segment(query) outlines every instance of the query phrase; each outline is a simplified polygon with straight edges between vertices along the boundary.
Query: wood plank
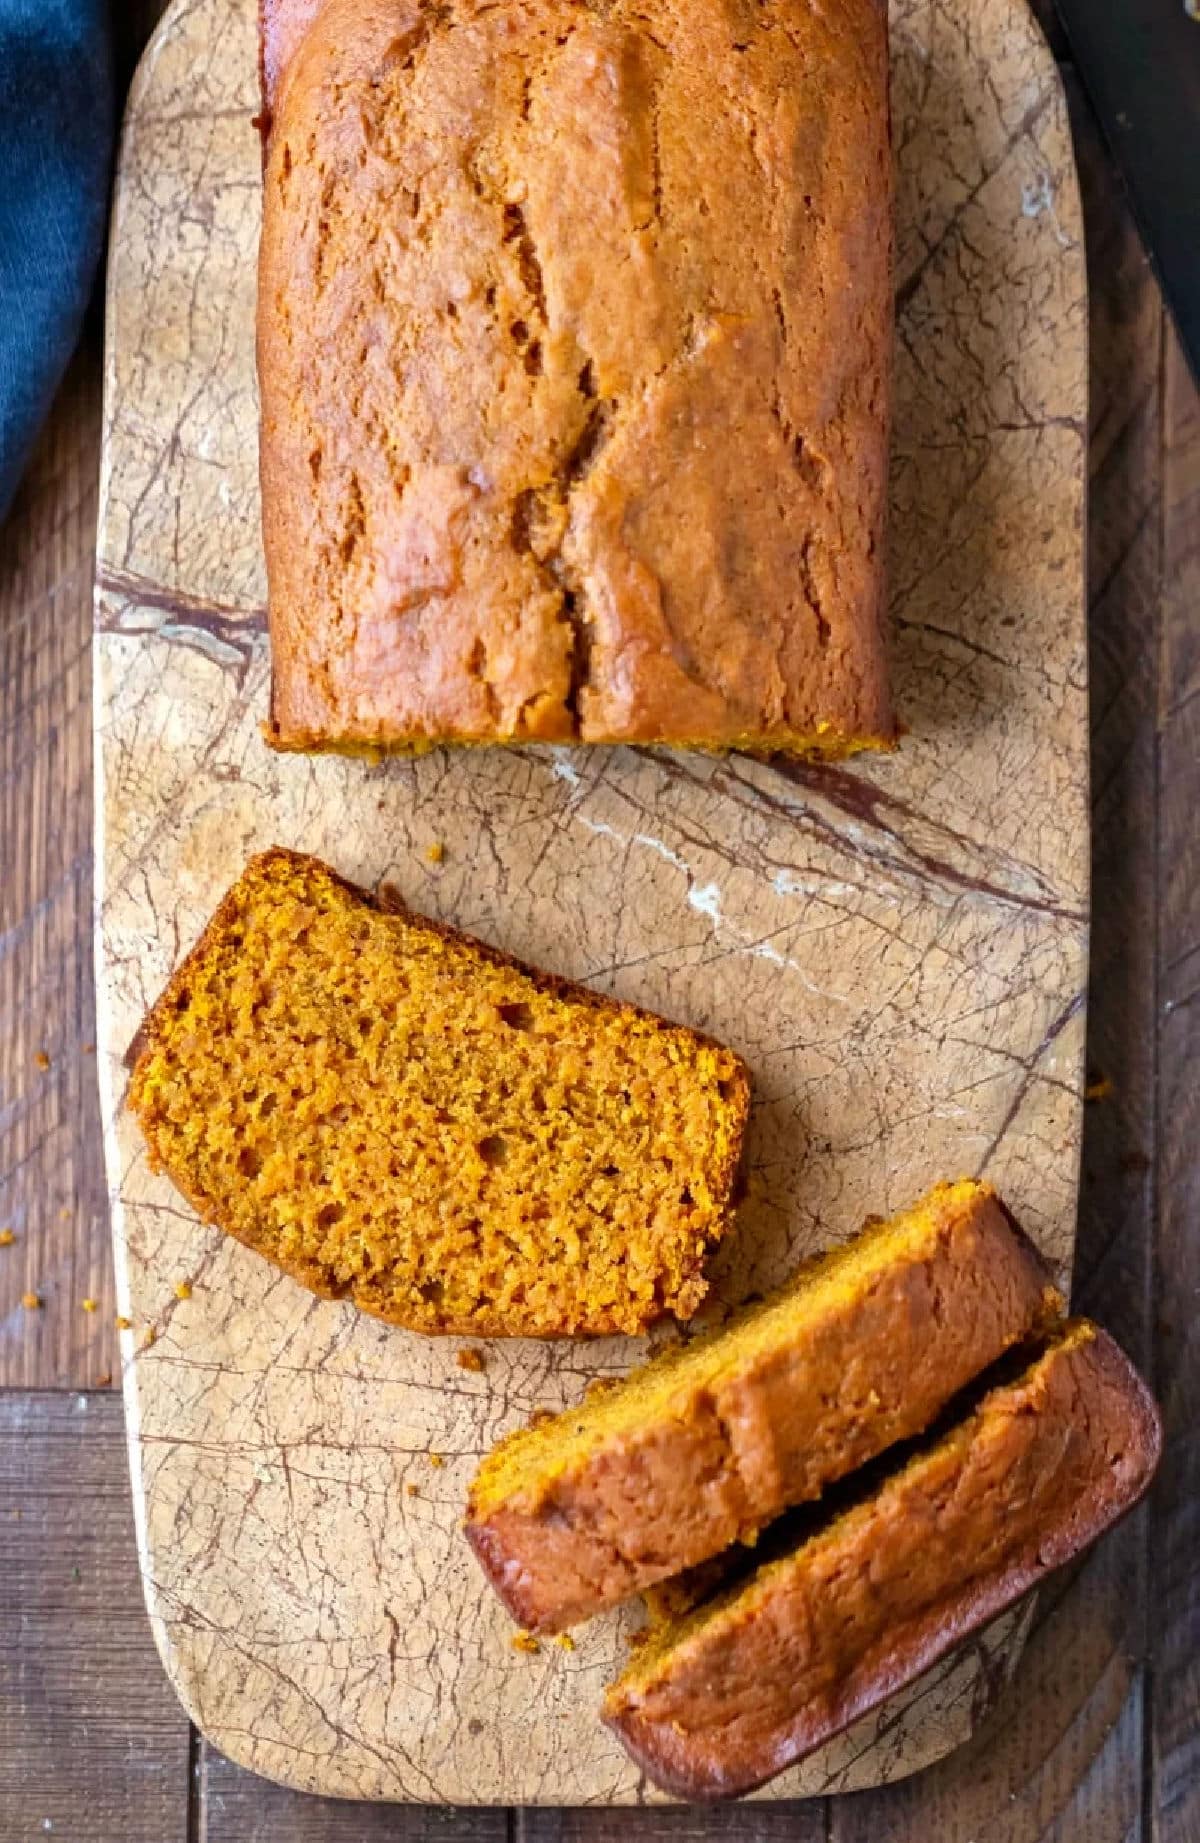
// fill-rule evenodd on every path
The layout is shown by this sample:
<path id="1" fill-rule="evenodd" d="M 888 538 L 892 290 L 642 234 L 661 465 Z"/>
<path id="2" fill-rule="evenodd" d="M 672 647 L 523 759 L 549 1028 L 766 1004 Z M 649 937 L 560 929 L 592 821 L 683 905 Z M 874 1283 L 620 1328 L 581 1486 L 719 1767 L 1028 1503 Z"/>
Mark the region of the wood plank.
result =
<path id="1" fill-rule="evenodd" d="M 519 1809 L 514 1815 L 514 1843 L 631 1843 L 715 1843 L 724 1838 L 736 1843 L 826 1843 L 825 1800 L 783 1802 L 771 1805 L 748 1803 L 726 1806 L 667 1808 L 650 1807 L 633 1811 Z"/>
<path id="2" fill-rule="evenodd" d="M 0 1228 L 11 1228 L 18 1240 L 0 1251 L 0 1385 L 87 1385 L 114 1368 L 114 1304 L 95 1072 L 95 1022 L 91 973 L 92 825 L 90 706 L 91 558 L 96 516 L 100 410 L 98 328 L 91 326 L 64 382 L 0 542 L 0 835 L 5 839 L 5 874 L 0 883 Z M 24 1310 L 20 1302 L 27 1291 L 42 1298 L 41 1310 Z M 98 1301 L 95 1313 L 82 1310 L 85 1297 Z"/>
<path id="3" fill-rule="evenodd" d="M 724 1838 L 749 1843 L 825 1843 L 824 1801 L 709 1808 L 646 1808 L 641 1810 L 553 1809 L 445 1808 L 370 1804 L 313 1797 L 272 1784 L 231 1764 L 216 1749 L 202 1742 L 199 1767 L 199 1820 L 197 1834 L 200 1843 L 380 1843 L 427 1843 L 509 1843 L 629 1843 L 717 1843 Z"/>
<path id="4" fill-rule="evenodd" d="M 0 883 L 0 1230 L 10 1228 L 18 1239 L 0 1252 L 0 1386 L 88 1386 L 115 1369 L 116 1351 L 112 1271 L 93 1049 L 91 679 L 92 581 L 100 442 L 101 327 L 98 298 L 0 537 L 0 836 L 5 840 L 5 874 Z M 166 0 L 131 0 L 117 10 L 115 55 L 118 80 L 125 81 Z M 44 1301 L 34 1312 L 20 1305 L 28 1292 Z"/>
<path id="5" fill-rule="evenodd" d="M 1167 1448 L 1152 1506 L 1151 1700 L 1152 1704 L 1151 1797 L 1154 1815 L 1152 1835 L 1163 1843 L 1191 1843 L 1200 1833 L 1200 1464 L 1195 1435 L 1200 1419 L 1200 1348 L 1195 1335 L 1195 1307 L 1200 1288 L 1200 864 L 1200 622 L 1200 398 L 1174 339 L 1168 345 L 1164 396 L 1165 446 L 1163 541 L 1168 584 L 1160 677 L 1159 986 L 1158 1313 L 1154 1378 L 1166 1418 Z"/>
<path id="6" fill-rule="evenodd" d="M 158 1660 L 144 1611 L 137 1565 L 120 1401 L 113 1393 L 53 1393 L 0 1393 L 0 1833 L 7 1841 L 45 1835 L 126 1843 L 184 1843 L 188 1835 L 189 1727 Z"/>
<path id="7" fill-rule="evenodd" d="M 1154 1143 L 1155 841 L 1155 677 L 1162 577 L 1159 513 L 1162 495 L 1160 440 L 1161 301 L 1090 114 L 1069 79 L 1088 238 L 1091 303 L 1091 402 L 1089 576 L 1094 888 L 1088 1050 L 1093 1075 L 1112 1081 L 1112 1095 L 1087 1109 L 1074 1304 L 1102 1319 L 1141 1364 L 1150 1356 L 1151 1157 Z M 977 1738 L 949 1759 L 902 1786 L 831 1804 L 832 1843 L 929 1843 L 1001 1843 L 1067 1838 L 1083 1843 L 1126 1843 L 1141 1833 L 1146 1512 L 1142 1511 L 1106 1539 L 1076 1573 L 1042 1593 L 1037 1626 L 1014 1683 Z"/>
<path id="8" fill-rule="evenodd" d="M 508 1812 L 486 1807 L 463 1809 L 377 1804 L 314 1797 L 268 1782 L 230 1763 L 218 1751 L 202 1741 L 199 1765 L 198 1820 L 195 1831 L 196 1843 L 386 1843 L 500 1843 L 507 1843 L 511 1833 Z"/>

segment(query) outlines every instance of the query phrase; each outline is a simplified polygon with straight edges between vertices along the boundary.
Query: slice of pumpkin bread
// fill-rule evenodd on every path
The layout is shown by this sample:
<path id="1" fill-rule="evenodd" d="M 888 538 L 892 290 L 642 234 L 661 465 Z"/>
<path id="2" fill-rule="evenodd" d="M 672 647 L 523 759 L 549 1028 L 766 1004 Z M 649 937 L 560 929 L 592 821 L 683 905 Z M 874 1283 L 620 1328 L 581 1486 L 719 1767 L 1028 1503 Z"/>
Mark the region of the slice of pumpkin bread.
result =
<path id="1" fill-rule="evenodd" d="M 1039 1257 L 988 1186 L 966 1181 L 938 1186 L 913 1208 L 888 1221 L 870 1223 L 853 1241 L 803 1266 L 779 1294 L 740 1313 L 725 1328 L 673 1349 L 578 1408 L 511 1435 L 483 1462 L 472 1487 L 466 1532 L 491 1582 L 515 1618 L 528 1630 L 551 1631 L 581 1620 L 746 1539 L 790 1505 L 817 1497 L 828 1484 L 930 1423 L 952 1394 L 1062 1306 Z"/>
<path id="2" fill-rule="evenodd" d="M 653 1781 L 687 1801 L 742 1794 L 794 1763 L 884 1700 L 1093 1541 L 1137 1501 L 1154 1475 L 1162 1432 L 1153 1400 L 1124 1355 L 1106 1334 L 1083 1321 L 1068 1325 L 1013 1379 L 998 1382 L 947 1430 L 920 1441 L 913 1452 L 834 1516 L 796 1514 L 805 1529 L 774 1558 L 686 1617 L 658 1626 L 606 1697 L 605 1718 Z"/>
<path id="3" fill-rule="evenodd" d="M 277 849 L 252 859 L 144 1024 L 129 1095 L 154 1159 L 202 1215 L 321 1295 L 347 1297 L 367 1312 L 419 1331 L 538 1336 L 639 1332 L 664 1312 L 689 1317 L 705 1295 L 704 1258 L 727 1229 L 750 1092 L 745 1066 L 733 1052 L 688 1029 L 542 973 L 346 883 L 316 859 Z"/>

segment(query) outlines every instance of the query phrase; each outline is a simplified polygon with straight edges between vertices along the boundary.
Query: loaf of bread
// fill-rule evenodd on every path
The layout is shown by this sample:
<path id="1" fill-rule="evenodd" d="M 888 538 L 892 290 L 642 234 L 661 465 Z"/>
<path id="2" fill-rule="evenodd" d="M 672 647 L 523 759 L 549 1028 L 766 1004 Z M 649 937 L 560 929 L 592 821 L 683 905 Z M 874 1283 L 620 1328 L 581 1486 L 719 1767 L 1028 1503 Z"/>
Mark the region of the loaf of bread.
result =
<path id="1" fill-rule="evenodd" d="M 552 1631 L 589 1616 L 753 1536 L 788 1506 L 818 1497 L 829 1484 L 930 1423 L 950 1397 L 1013 1344 L 1050 1320 L 1062 1303 L 1037 1255 L 988 1185 L 966 1181 L 939 1186 L 911 1210 L 869 1226 L 851 1242 L 802 1268 L 778 1295 L 741 1313 L 725 1329 L 677 1347 L 575 1409 L 510 1436 L 483 1462 L 471 1489 L 466 1532 L 488 1576 L 514 1617 L 529 1630 Z"/>
<path id="2" fill-rule="evenodd" d="M 743 1580 L 679 1620 L 659 1625 L 606 1697 L 605 1718 L 653 1781 L 688 1801 L 743 1793 L 791 1765 L 889 1696 L 1084 1548 L 1132 1505 L 1151 1482 L 1162 1435 L 1153 1401 L 1126 1358 L 1104 1333 L 1081 1321 L 1058 1333 L 1020 1375 L 991 1388 L 975 1408 L 831 1519 L 796 1513 L 806 1528 Z"/>
<path id="3" fill-rule="evenodd" d="M 414 750 L 436 743 L 553 739 L 841 753 L 893 740 L 881 634 L 891 300 L 891 207 L 885 6 L 878 0 L 814 7 L 797 0 L 620 0 L 592 9 L 563 0 L 500 7 L 477 0 L 265 0 L 262 22 L 266 145 L 258 323 L 263 511 L 273 669 L 270 737 L 281 749 Z"/>
<path id="4" fill-rule="evenodd" d="M 666 1312 L 687 1318 L 705 1296 L 704 1257 L 727 1229 L 748 1103 L 748 1076 L 738 1056 L 694 1032 L 528 968 L 454 931 L 382 903 L 311 858 L 276 849 L 251 861 L 144 1024 L 129 1094 L 153 1156 L 201 1214 L 321 1295 L 347 1297 L 364 1310 L 417 1331 L 539 1336 L 640 1331 Z"/>

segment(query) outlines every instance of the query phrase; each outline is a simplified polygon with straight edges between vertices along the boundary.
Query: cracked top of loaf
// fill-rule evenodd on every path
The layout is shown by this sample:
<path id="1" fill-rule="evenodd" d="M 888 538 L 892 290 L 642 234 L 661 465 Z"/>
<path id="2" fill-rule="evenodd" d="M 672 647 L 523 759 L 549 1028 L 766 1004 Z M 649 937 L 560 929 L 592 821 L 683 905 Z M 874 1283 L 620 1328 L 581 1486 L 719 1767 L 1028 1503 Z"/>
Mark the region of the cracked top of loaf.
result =
<path id="1" fill-rule="evenodd" d="M 441 741 L 570 740 L 843 752 L 893 739 L 881 634 L 890 320 L 891 199 L 885 22 L 877 0 L 813 7 L 791 0 L 617 0 L 588 7 L 573 1 L 266 0 L 263 19 L 266 155 L 258 330 L 264 519 L 273 661 L 271 740 L 284 749 L 415 749 Z"/>

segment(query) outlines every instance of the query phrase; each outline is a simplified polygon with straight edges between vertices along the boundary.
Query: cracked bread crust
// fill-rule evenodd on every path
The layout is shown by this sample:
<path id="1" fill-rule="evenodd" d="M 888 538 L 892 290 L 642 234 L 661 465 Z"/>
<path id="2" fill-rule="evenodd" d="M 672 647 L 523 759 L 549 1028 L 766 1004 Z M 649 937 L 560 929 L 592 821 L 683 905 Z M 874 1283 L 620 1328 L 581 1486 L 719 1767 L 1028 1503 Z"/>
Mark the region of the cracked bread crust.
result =
<path id="1" fill-rule="evenodd" d="M 842 752 L 893 740 L 882 646 L 882 543 L 889 380 L 891 212 L 885 19 L 877 0 L 849 0 L 828 14 L 786 0 L 704 0 L 641 11 L 621 0 L 602 13 L 557 0 L 498 7 L 472 0 L 265 0 L 262 28 L 266 139 L 258 330 L 264 523 L 274 670 L 269 739 L 287 749 L 415 750 L 440 741 L 572 740 Z"/>
<path id="2" fill-rule="evenodd" d="M 1135 1504 L 1150 1484 L 1161 1452 L 1161 1423 L 1142 1379 L 1112 1339 L 1084 1320 L 1069 1324 L 1015 1381 L 991 1388 L 974 1412 L 918 1452 L 871 1493 L 779 1558 L 683 1619 L 660 1626 L 605 1698 L 605 1719 L 655 1783 L 688 1800 L 740 1796 L 796 1762 L 885 1700 L 1092 1543 Z"/>

